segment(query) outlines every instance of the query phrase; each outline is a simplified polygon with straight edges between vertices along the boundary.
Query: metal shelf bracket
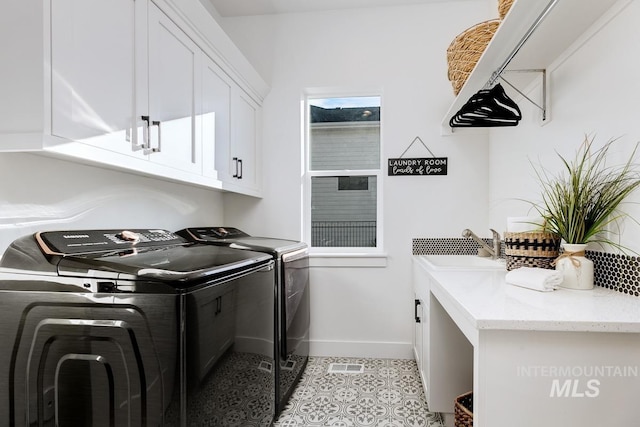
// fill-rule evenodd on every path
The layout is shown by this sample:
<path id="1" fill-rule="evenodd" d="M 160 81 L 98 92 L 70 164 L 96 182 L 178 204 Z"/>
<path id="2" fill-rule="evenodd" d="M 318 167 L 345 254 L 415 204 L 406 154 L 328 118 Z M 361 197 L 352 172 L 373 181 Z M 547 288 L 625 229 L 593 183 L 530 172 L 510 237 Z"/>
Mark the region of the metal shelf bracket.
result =
<path id="1" fill-rule="evenodd" d="M 523 70 L 504 70 L 498 77 L 518 93 L 532 104 L 541 110 L 542 114 L 541 118 L 543 123 L 546 123 L 547 119 L 547 78 L 545 69 L 525 69 Z M 505 78 L 503 74 L 504 72 L 511 73 L 541 73 L 542 79 L 542 106 L 535 102 L 520 90 L 507 80 Z"/>

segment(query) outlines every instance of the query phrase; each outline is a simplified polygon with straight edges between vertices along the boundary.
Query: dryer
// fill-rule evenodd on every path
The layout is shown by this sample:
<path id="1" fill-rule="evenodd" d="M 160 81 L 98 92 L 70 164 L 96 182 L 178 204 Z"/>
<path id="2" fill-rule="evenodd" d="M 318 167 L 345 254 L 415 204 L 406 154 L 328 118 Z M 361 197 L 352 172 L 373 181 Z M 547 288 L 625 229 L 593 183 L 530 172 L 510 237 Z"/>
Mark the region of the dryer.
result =
<path id="1" fill-rule="evenodd" d="M 310 297 L 309 289 L 308 248 L 306 243 L 292 240 L 252 236 L 236 228 L 215 226 L 182 229 L 176 233 L 195 242 L 227 247 L 243 251 L 255 251 L 269 254 L 275 262 L 275 276 L 276 296 L 275 294 L 277 344 L 275 349 L 277 362 L 276 367 L 276 416 L 281 412 L 294 390 L 307 364 L 309 355 Z"/>
<path id="2" fill-rule="evenodd" d="M 274 273 L 272 257 L 262 253 L 191 243 L 168 230 L 127 230 L 49 231 L 23 237 L 13 242 L 0 260 L 0 298 L 2 303 L 0 339 L 4 345 L 0 349 L 0 425 L 17 426 L 83 425 L 88 426 L 172 426 L 217 425 L 270 426 L 274 421 L 275 407 L 271 397 L 275 390 L 274 313 L 272 306 Z"/>

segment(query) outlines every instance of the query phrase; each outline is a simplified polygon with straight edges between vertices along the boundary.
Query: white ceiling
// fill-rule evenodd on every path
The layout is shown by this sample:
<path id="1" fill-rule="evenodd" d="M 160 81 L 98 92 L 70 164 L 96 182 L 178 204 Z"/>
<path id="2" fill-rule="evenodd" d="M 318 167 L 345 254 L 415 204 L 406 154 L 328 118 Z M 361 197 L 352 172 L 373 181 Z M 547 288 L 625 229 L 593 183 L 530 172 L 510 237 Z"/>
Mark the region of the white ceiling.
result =
<path id="1" fill-rule="evenodd" d="M 209 0 L 220 15 L 224 17 L 256 15 L 319 11 L 337 9 L 368 8 L 374 7 L 406 5 L 422 4 L 439 2 L 452 0 Z"/>

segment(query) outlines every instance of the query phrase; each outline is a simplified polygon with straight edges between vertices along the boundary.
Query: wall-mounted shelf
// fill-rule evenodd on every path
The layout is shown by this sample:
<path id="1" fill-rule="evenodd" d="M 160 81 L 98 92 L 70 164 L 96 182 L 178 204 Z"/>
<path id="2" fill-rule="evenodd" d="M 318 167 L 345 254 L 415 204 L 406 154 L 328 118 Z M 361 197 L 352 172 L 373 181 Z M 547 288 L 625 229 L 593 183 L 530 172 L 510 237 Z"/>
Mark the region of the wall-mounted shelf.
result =
<path id="1" fill-rule="evenodd" d="M 573 0 L 558 0 L 549 13 L 531 35 L 505 70 L 546 69 L 551 64 L 592 25 L 617 3 L 627 3 L 631 0 L 601 0 L 595 1 Z M 449 124 L 449 119 L 466 103 L 468 99 L 490 81 L 494 72 L 499 69 L 550 3 L 550 0 L 516 0 L 500 26 L 468 79 L 444 117 L 441 124 L 441 134 L 446 135 L 453 134 Z M 504 75 L 519 88 L 524 89 L 538 77 L 535 73 L 519 73 L 517 77 Z M 462 131 L 456 127 L 456 132 Z"/>

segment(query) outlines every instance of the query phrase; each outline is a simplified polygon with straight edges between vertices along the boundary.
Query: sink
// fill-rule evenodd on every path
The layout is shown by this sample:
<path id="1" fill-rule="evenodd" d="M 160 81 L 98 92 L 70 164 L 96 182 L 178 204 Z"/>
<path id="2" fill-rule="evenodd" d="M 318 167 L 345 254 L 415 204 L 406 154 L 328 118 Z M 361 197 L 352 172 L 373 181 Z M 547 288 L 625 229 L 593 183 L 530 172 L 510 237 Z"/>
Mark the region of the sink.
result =
<path id="1" fill-rule="evenodd" d="M 504 259 L 493 260 L 493 259 L 486 257 L 481 257 L 473 255 L 422 255 L 421 257 L 427 264 L 429 268 L 436 270 L 506 270 L 506 263 Z"/>

